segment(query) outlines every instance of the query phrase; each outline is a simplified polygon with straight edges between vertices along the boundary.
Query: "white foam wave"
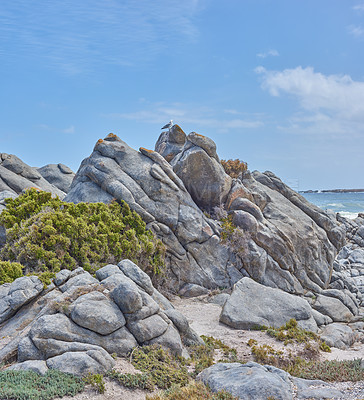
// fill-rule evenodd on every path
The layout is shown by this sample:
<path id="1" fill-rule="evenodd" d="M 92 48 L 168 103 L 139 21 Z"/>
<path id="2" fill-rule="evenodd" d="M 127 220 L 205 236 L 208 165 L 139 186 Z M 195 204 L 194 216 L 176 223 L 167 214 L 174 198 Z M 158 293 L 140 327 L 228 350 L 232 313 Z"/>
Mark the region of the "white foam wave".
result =
<path id="1" fill-rule="evenodd" d="M 343 217 L 350 219 L 354 219 L 358 217 L 358 213 L 356 213 L 343 211 L 338 213 Z"/>
<path id="2" fill-rule="evenodd" d="M 327 206 L 336 207 L 342 207 L 340 208 L 346 207 L 341 203 L 331 203 L 327 204 Z"/>

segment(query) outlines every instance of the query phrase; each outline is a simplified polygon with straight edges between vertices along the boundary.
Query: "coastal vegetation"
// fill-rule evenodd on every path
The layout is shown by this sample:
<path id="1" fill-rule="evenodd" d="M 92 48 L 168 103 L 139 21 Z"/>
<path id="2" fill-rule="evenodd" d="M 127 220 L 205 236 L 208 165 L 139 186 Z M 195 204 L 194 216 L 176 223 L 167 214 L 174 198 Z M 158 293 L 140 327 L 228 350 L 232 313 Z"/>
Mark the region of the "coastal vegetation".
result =
<path id="1" fill-rule="evenodd" d="M 51 193 L 30 189 L 15 199 L 7 199 L 6 208 L 0 215 L 0 224 L 6 227 L 6 242 L 0 252 L 0 259 L 4 261 L 0 265 L 0 283 L 10 282 L 19 276 L 21 267 L 23 274 L 38 274 L 46 280 L 62 269 L 68 269 L 72 270 L 81 266 L 92 274 L 99 268 L 109 263 L 116 263 L 122 259 L 127 258 L 136 263 L 152 277 L 161 274 L 164 268 L 165 247 L 155 236 L 152 232 L 146 229 L 146 224 L 136 212 L 132 211 L 124 201 L 114 201 L 109 204 L 99 203 L 82 203 L 74 204 L 61 201 L 58 197 L 52 198 Z"/>

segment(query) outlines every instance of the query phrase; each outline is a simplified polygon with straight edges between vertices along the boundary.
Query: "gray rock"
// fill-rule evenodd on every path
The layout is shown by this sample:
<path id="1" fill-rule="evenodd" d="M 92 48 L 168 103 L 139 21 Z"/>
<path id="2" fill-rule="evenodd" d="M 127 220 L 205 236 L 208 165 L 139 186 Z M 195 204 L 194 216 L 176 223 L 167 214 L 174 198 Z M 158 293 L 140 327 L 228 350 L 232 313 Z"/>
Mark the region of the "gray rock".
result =
<path id="1" fill-rule="evenodd" d="M 333 321 L 338 322 L 349 322 L 353 317 L 353 315 L 347 307 L 339 300 L 335 298 L 321 295 L 318 295 L 316 300 L 313 304 L 313 308 L 320 312 L 322 314 L 329 316 Z"/>
<path id="2" fill-rule="evenodd" d="M 355 341 L 356 336 L 350 327 L 345 324 L 333 323 L 327 326 L 326 326 L 320 336 L 322 340 L 323 340 L 331 347 L 335 347 L 341 349 L 345 349 L 352 345 Z"/>
<path id="3" fill-rule="evenodd" d="M 314 320 L 315 318 L 316 323 L 318 326 L 327 325 L 333 322 L 333 321 L 329 316 L 322 314 L 316 310 L 314 309 L 312 309 L 312 313 Z"/>
<path id="4" fill-rule="evenodd" d="M 21 362 L 14 364 L 6 369 L 7 370 L 22 371 L 32 371 L 37 373 L 40 375 L 44 375 L 47 373 L 48 369 L 46 362 L 41 360 L 30 360 L 22 362 Z"/>
<path id="5" fill-rule="evenodd" d="M 187 140 L 194 144 L 194 145 L 199 147 L 203 149 L 209 156 L 215 159 L 219 162 L 220 161 L 218 156 L 216 152 L 216 145 L 213 140 L 205 136 L 195 133 L 197 132 L 192 132 L 187 136 Z"/>
<path id="6" fill-rule="evenodd" d="M 35 346 L 33 342 L 30 338 L 29 336 L 25 336 L 19 343 L 17 351 L 18 351 L 18 357 L 17 361 L 22 362 L 28 360 L 42 360 L 44 357 L 37 347 Z"/>
<path id="7" fill-rule="evenodd" d="M 108 277 L 112 276 L 117 273 L 120 273 L 120 270 L 118 266 L 110 264 L 107 265 L 101 268 L 96 271 L 96 278 L 100 281 L 101 281 L 108 278 Z"/>
<path id="8" fill-rule="evenodd" d="M 298 378 L 293 378 L 292 381 L 297 387 L 297 399 L 315 399 L 319 400 L 324 399 L 329 399 L 340 398 L 344 397 L 344 394 L 331 386 L 331 385 L 323 381 L 319 380 L 310 380 Z"/>
<path id="9" fill-rule="evenodd" d="M 153 298 L 146 293 L 142 291 L 141 290 L 140 294 L 142 298 L 142 309 L 138 310 L 131 314 L 125 314 L 125 318 L 126 317 L 128 322 L 139 320 L 142 320 L 152 315 L 157 314 L 160 310 L 158 303 L 153 300 Z"/>
<path id="10" fill-rule="evenodd" d="M 66 292 L 70 289 L 79 286 L 87 286 L 93 284 L 97 284 L 99 281 L 91 276 L 87 271 L 83 271 L 83 272 L 79 274 L 69 278 L 64 284 L 59 287 L 62 292 Z"/>
<path id="11" fill-rule="evenodd" d="M 115 303 L 110 300 L 103 294 L 99 292 L 92 292 L 81 296 L 74 302 L 70 308 L 70 316 L 72 320 L 80 326 L 91 330 L 102 335 L 108 335 L 124 326 L 126 323 L 125 319 L 122 313 Z"/>
<path id="12" fill-rule="evenodd" d="M 181 128 L 177 125 L 173 125 L 171 129 L 166 132 L 162 132 L 156 143 L 155 147 L 155 151 L 162 155 L 168 162 L 172 160 L 182 149 L 186 141 L 186 135 Z"/>
<path id="13" fill-rule="evenodd" d="M 239 197 L 232 201 L 232 202 L 229 208 L 230 210 L 243 211 L 253 216 L 256 221 L 262 222 L 264 219 L 263 215 L 259 207 L 252 202 L 245 198 Z"/>
<path id="14" fill-rule="evenodd" d="M 219 305 L 222 307 L 223 307 L 226 302 L 230 297 L 230 295 L 226 293 L 222 293 L 215 295 L 211 297 L 208 301 L 211 303 Z"/>
<path id="15" fill-rule="evenodd" d="M 258 228 L 258 224 L 256 219 L 249 213 L 244 211 L 238 210 L 234 211 L 232 211 L 232 221 L 234 225 L 251 234 L 255 234 L 257 232 Z"/>
<path id="16" fill-rule="evenodd" d="M 143 305 L 142 297 L 135 284 L 133 286 L 133 282 L 123 282 L 118 284 L 112 292 L 113 299 L 123 313 L 133 313 L 141 309 Z"/>
<path id="17" fill-rule="evenodd" d="M 195 297 L 207 294 L 209 292 L 206 288 L 199 285 L 193 284 L 186 284 L 179 290 L 179 294 L 180 296 L 188 298 Z"/>
<path id="18" fill-rule="evenodd" d="M 40 175 L 36 168 L 33 168 L 24 163 L 24 162 L 14 155 L 10 155 L 5 153 L 0 153 L 0 191 L 7 190 L 17 194 L 21 194 L 25 190 L 33 187 L 37 189 L 47 191 L 58 196 L 62 199 L 65 195 L 65 193 L 50 183 Z"/>
<path id="19" fill-rule="evenodd" d="M 49 164 L 37 169 L 41 176 L 49 182 L 65 193 L 68 192 L 75 174 L 70 168 L 62 164 Z"/>
<path id="20" fill-rule="evenodd" d="M 194 144 L 188 139 L 182 150 L 171 162 L 174 171 L 183 182 L 186 188 L 191 195 L 196 204 L 201 208 L 207 210 L 211 210 L 216 206 L 223 204 L 226 200 L 232 184 L 232 178 L 226 174 L 221 164 L 216 159 L 211 157 L 206 150 L 201 147 Z M 201 142 L 208 138 L 201 137 Z M 194 141 L 198 137 L 194 134 Z"/>
<path id="21" fill-rule="evenodd" d="M 201 338 L 189 325 L 187 318 L 181 313 L 177 310 L 173 309 L 168 309 L 163 311 L 166 315 L 173 323 L 178 330 L 181 336 L 183 344 L 187 346 L 200 345 L 204 344 L 204 342 Z"/>
<path id="22" fill-rule="evenodd" d="M 134 336 L 140 345 L 141 344 L 150 341 L 166 332 L 168 325 L 159 315 L 153 315 L 145 319 L 133 322 L 128 322 L 127 327 Z"/>
<path id="23" fill-rule="evenodd" d="M 109 335 L 105 336 L 81 327 L 76 324 L 63 314 L 55 314 L 53 315 L 45 315 L 38 319 L 30 331 L 29 335 L 30 339 L 34 342 L 40 343 L 39 339 L 52 340 L 61 341 L 67 343 L 73 342 L 86 343 L 102 347 L 111 354 L 115 353 L 120 356 L 124 356 L 134 348 L 137 344 L 135 339 L 125 326 Z M 46 346 L 46 344 L 43 340 L 42 347 Z M 26 358 L 19 353 L 19 357 Z"/>
<path id="24" fill-rule="evenodd" d="M 289 374 L 276 368 L 264 366 L 253 362 L 248 362 L 247 364 L 233 363 L 222 363 L 216 364 L 204 370 L 198 375 L 198 379 L 201 380 L 210 387 L 212 391 L 216 392 L 223 389 L 229 392 L 240 399 L 249 400 L 265 400 L 270 397 L 279 400 L 292 400 L 292 386 L 289 378 Z"/>
<path id="25" fill-rule="evenodd" d="M 301 298 L 284 292 L 278 289 L 266 287 L 255 282 L 249 278 L 243 278 L 236 284 L 230 297 L 224 305 L 220 317 L 220 321 L 232 327 L 239 329 L 250 329 L 256 326 L 266 326 L 279 327 L 283 325 L 292 318 L 296 319 L 300 326 L 304 323 L 308 323 L 310 330 L 317 332 L 317 326 L 312 317 L 311 308 L 306 300 Z"/>
<path id="26" fill-rule="evenodd" d="M 101 348 L 94 350 L 89 350 L 85 352 L 67 352 L 49 359 L 46 361 L 48 368 L 52 369 L 56 369 L 66 373 L 70 373 L 75 375 L 84 376 L 88 375 L 89 373 L 94 374 L 96 373 L 103 374 L 112 368 L 115 362 L 111 356 L 106 351 Z"/>
<path id="27" fill-rule="evenodd" d="M 39 278 L 35 276 L 29 276 L 17 278 L 10 286 L 6 288 L 6 293 L 3 289 L 3 295 L 0 295 L 0 324 L 6 320 L 10 317 L 20 308 L 31 301 L 33 299 L 40 293 L 43 291 L 43 285 Z"/>
<path id="28" fill-rule="evenodd" d="M 71 275 L 71 271 L 67 269 L 63 269 L 57 273 L 56 276 L 53 281 L 56 286 L 60 286 L 64 284 L 70 276 Z"/>
<path id="29" fill-rule="evenodd" d="M 131 260 L 125 259 L 118 263 L 118 266 L 121 271 L 149 294 L 149 295 L 153 295 L 154 289 L 150 277 L 135 264 Z"/>

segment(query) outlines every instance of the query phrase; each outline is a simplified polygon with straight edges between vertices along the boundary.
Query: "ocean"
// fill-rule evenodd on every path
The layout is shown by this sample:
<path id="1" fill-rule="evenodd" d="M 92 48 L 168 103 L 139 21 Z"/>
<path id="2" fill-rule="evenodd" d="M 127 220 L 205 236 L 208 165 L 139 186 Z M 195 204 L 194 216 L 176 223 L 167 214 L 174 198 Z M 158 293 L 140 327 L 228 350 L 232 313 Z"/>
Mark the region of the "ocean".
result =
<path id="1" fill-rule="evenodd" d="M 309 201 L 324 210 L 331 210 L 339 213 L 343 216 L 347 218 L 353 219 L 357 217 L 358 213 L 364 213 L 364 192 L 359 193 L 351 192 L 346 193 L 322 192 L 316 193 L 299 193 L 303 196 Z"/>

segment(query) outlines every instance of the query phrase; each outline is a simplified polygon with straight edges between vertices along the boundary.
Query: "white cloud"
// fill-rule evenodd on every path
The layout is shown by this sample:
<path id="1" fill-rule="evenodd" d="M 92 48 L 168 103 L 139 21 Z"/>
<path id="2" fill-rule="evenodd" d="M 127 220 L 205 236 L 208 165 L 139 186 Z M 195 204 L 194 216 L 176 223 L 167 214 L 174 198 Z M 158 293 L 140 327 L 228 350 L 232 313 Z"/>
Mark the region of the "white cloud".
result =
<path id="1" fill-rule="evenodd" d="M 361 12 L 364 11 L 364 4 L 359 4 L 357 5 L 351 8 L 353 8 L 353 10 Z"/>
<path id="2" fill-rule="evenodd" d="M 348 30 L 350 34 L 358 38 L 364 37 L 364 29 L 363 27 L 351 25 L 351 26 L 348 27 Z"/>
<path id="3" fill-rule="evenodd" d="M 364 82 L 354 80 L 348 75 L 326 75 L 314 71 L 312 67 L 304 68 L 300 66 L 293 69 L 286 69 L 282 71 L 270 71 L 258 66 L 255 71 L 262 77 L 262 88 L 275 97 L 289 95 L 299 103 L 299 113 L 290 118 L 289 125 L 293 130 L 302 132 L 342 134 L 350 134 L 354 135 L 364 133 Z"/>
<path id="4" fill-rule="evenodd" d="M 279 55 L 278 51 L 274 49 L 270 49 L 269 51 L 260 53 L 257 54 L 257 57 L 261 58 L 265 58 L 269 56 L 273 56 L 274 57 L 279 56 Z"/>
<path id="5" fill-rule="evenodd" d="M 75 128 L 72 124 L 71 126 L 62 130 L 63 133 L 67 134 L 71 134 L 75 133 Z"/>
<path id="6" fill-rule="evenodd" d="M 198 107 L 191 105 L 181 104 L 179 103 L 168 105 L 161 103 L 148 104 L 148 108 L 128 113 L 115 113 L 102 115 L 108 118 L 116 118 L 132 120 L 143 122 L 161 124 L 172 119 L 177 123 L 194 125 L 198 129 L 204 129 L 213 128 L 220 132 L 225 133 L 230 130 L 241 129 L 254 129 L 264 126 L 262 115 L 244 115 L 245 118 L 235 118 L 242 113 L 235 110 L 225 110 L 222 112 L 206 107 Z M 227 114 L 232 116 L 230 118 L 225 115 Z"/>
<path id="7" fill-rule="evenodd" d="M 26 0 L 13 0 L 0 10 L 0 47 L 6 53 L 4 59 L 19 59 L 19 57 L 29 57 L 72 75 L 92 70 L 97 66 L 111 64 L 123 66 L 134 66 L 149 62 L 172 46 L 180 42 L 193 41 L 198 37 L 198 30 L 194 18 L 201 8 L 200 0 L 186 0 L 182 2 L 178 0 L 134 0 L 112 1 L 89 0 L 85 2 L 75 2 L 71 0 L 64 0 L 50 3 L 44 2 L 30 2 Z"/>

